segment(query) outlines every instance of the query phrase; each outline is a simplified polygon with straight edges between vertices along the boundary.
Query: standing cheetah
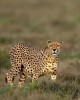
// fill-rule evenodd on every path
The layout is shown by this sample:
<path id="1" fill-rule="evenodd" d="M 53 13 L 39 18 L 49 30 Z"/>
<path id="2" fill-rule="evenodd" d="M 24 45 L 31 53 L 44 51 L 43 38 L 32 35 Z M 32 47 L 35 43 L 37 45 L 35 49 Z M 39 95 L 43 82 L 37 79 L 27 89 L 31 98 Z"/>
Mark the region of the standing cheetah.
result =
<path id="1" fill-rule="evenodd" d="M 58 58 L 57 56 L 60 51 L 62 43 L 63 42 L 54 42 L 48 41 L 48 44 L 46 48 L 42 50 L 37 49 L 32 47 L 25 43 L 19 43 L 13 46 L 10 51 L 9 53 L 10 57 L 11 67 L 10 71 L 6 74 L 6 82 L 10 84 L 11 86 L 13 83 L 13 81 L 16 75 L 17 76 L 19 74 L 20 74 L 19 83 L 20 86 L 25 81 L 26 77 L 30 77 L 32 80 L 32 81 L 36 80 L 42 75 L 50 74 L 51 75 L 51 79 L 54 80 L 55 80 L 57 75 L 56 71 L 58 66 Z"/>

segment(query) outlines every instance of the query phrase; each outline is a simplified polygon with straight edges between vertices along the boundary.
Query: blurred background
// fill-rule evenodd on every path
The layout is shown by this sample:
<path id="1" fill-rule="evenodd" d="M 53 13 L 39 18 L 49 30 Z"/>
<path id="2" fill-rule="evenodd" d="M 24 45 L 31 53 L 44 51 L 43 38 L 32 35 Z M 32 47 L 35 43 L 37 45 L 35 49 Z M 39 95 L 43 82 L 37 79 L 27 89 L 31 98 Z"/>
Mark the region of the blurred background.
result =
<path id="1" fill-rule="evenodd" d="M 10 66 L 9 57 L 8 53 L 11 46 L 16 43 L 19 42 L 26 42 L 31 44 L 32 46 L 40 48 L 44 48 L 47 44 L 47 40 L 58 41 L 63 41 L 63 45 L 62 50 L 59 56 L 60 62 L 59 71 L 59 75 L 58 79 L 56 83 L 58 88 L 54 94 L 55 99 L 53 100 L 80 100 L 80 54 L 80 0 L 0 0 L 0 70 L 0 86 L 2 87 L 0 90 L 0 95 L 4 94 L 6 99 L 6 89 L 4 80 L 7 70 L 9 70 Z M 32 93 L 32 98 L 30 97 L 25 100 L 29 100 L 33 99 L 34 96 L 35 100 L 39 99 L 40 100 L 46 100 L 53 99 L 53 93 L 55 89 L 55 85 L 53 85 L 50 82 L 49 85 L 51 84 L 52 87 L 54 88 L 51 94 L 47 94 L 51 98 L 48 98 L 46 97 L 46 93 L 42 95 L 42 98 L 40 98 L 41 96 L 40 94 L 36 94 Z M 15 94 L 13 94 L 13 100 L 18 100 L 18 93 L 15 97 Z M 65 95 L 61 95 L 64 94 L 65 88 L 66 90 L 66 91 Z M 7 99 L 11 98 L 11 95 L 7 96 L 10 97 Z M 46 84 L 49 84 L 46 82 L 46 81 L 45 79 L 45 84 Z M 50 88 L 47 88 L 47 89 L 51 91 Z M 4 97 L 3 99 L 1 95 L 1 99 L 4 100 Z M 40 83 L 40 87 L 42 84 L 44 83 Z M 14 90 L 10 90 L 8 92 L 12 91 Z M 57 93 L 57 90 L 59 94 L 55 94 Z M 43 88 L 45 88 L 45 85 L 44 86 Z M 69 87 L 66 86 L 70 85 L 69 86 Z M 45 90 L 43 89 L 42 89 L 43 91 Z M 62 96 L 63 98 L 63 99 L 61 98 Z M 24 87 L 23 90 L 24 92 Z M 4 76 L 3 74 L 4 72 Z"/>

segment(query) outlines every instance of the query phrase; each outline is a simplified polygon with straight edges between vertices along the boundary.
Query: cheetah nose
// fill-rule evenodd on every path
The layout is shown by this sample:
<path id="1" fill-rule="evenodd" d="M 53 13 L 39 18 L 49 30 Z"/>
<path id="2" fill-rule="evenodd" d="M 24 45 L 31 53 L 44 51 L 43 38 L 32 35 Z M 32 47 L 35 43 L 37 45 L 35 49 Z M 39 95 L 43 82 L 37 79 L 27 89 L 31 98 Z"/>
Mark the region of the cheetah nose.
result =
<path id="1" fill-rule="evenodd" d="M 53 51 L 56 51 L 56 49 L 53 49 Z"/>

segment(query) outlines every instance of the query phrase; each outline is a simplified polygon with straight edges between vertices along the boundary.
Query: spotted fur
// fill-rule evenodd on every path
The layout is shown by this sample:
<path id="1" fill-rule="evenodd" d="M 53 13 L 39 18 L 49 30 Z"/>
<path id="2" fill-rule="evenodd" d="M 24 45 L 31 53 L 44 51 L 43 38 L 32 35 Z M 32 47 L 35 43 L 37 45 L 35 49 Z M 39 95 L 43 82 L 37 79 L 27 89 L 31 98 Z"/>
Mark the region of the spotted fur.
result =
<path id="1" fill-rule="evenodd" d="M 58 62 L 58 58 L 57 56 L 60 51 L 60 50 L 62 43 L 63 42 L 54 42 L 48 41 L 48 44 L 46 48 L 42 50 L 37 49 L 32 47 L 25 43 L 19 43 L 13 46 L 10 51 L 9 53 L 10 57 L 11 67 L 10 71 L 6 74 L 6 82 L 12 85 L 13 83 L 14 78 L 19 74 L 20 74 L 19 83 L 20 84 L 24 83 L 24 82 L 26 78 L 26 77 L 30 77 L 32 80 L 32 81 L 36 80 L 42 75 L 50 74 L 51 75 L 51 79 L 55 80 L 57 75 L 56 73 L 59 61 Z"/>

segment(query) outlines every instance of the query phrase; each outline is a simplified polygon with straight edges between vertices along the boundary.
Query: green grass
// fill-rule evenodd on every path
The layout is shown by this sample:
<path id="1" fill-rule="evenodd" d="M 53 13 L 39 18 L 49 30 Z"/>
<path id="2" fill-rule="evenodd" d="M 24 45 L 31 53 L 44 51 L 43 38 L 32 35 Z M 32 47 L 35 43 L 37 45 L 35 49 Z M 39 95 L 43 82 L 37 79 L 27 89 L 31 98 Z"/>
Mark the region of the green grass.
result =
<path id="1" fill-rule="evenodd" d="M 8 44 L 11 43 L 9 44 L 13 43 L 13 40 L 11 38 L 1 38 L 0 40 L 0 44 Z"/>
<path id="2" fill-rule="evenodd" d="M 0 68 L 9 68 L 10 67 L 9 54 L 5 51 L 0 51 Z"/>
<path id="3" fill-rule="evenodd" d="M 27 27 L 29 28 L 31 32 L 44 33 L 45 32 L 44 23 L 42 23 L 38 20 L 34 20 L 36 19 L 32 20 L 31 20 L 26 23 Z"/>
<path id="4" fill-rule="evenodd" d="M 80 59 L 80 53 L 78 52 L 62 52 L 60 55 L 61 60 L 70 59 Z"/>
<path id="5" fill-rule="evenodd" d="M 79 84 L 76 83 L 78 82 L 67 80 L 63 79 L 62 82 L 59 78 L 56 82 L 49 81 L 51 80 L 47 81 L 42 79 L 43 80 L 33 83 L 30 82 L 22 86 L 21 88 L 15 85 L 13 87 L 6 85 L 5 86 L 0 88 L 0 97 L 3 96 L 7 95 L 9 99 L 10 95 L 12 98 L 12 99 L 17 98 L 17 99 L 22 96 L 23 98 L 27 97 L 31 95 L 34 95 L 35 97 L 35 93 L 37 95 L 41 95 L 42 97 L 41 96 L 42 100 L 44 98 L 43 94 L 44 94 L 46 98 L 46 95 L 49 95 L 49 99 L 50 97 L 51 99 L 50 94 L 53 95 L 55 95 L 55 100 L 63 100 L 61 99 L 66 100 L 70 99 L 68 98 L 73 98 L 75 99 L 79 97 L 80 93 L 80 88 Z"/>
<path id="6" fill-rule="evenodd" d="M 80 24 L 80 17 L 78 15 L 77 17 L 71 18 L 70 18 L 63 20 L 59 21 L 61 20 L 56 20 L 52 22 L 52 25 L 58 26 L 64 30 L 67 31 L 71 30 L 77 26 L 77 24 Z"/>

